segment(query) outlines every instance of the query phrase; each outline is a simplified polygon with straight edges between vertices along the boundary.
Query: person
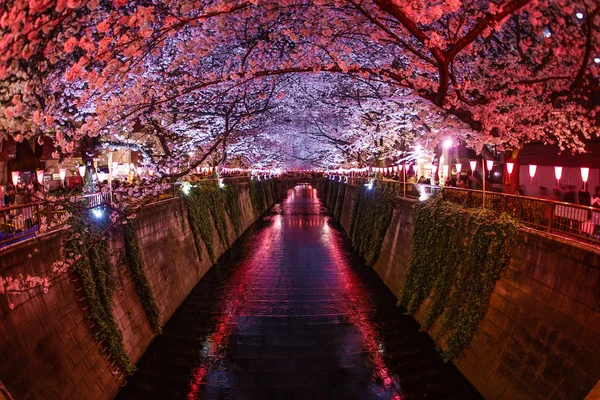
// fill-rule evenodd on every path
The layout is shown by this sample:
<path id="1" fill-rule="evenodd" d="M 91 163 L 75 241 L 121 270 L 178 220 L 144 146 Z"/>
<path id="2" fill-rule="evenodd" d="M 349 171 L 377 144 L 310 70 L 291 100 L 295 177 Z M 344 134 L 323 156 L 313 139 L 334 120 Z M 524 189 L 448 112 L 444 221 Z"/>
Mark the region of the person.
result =
<path id="1" fill-rule="evenodd" d="M 551 200 L 557 201 L 561 201 L 562 200 L 562 196 L 561 191 L 559 188 L 554 188 L 552 191 L 552 195 Z"/>
<path id="2" fill-rule="evenodd" d="M 584 184 L 578 194 L 578 196 L 579 204 L 586 206 L 591 206 L 591 198 L 590 194 L 586 189 Z"/>
<path id="3" fill-rule="evenodd" d="M 576 194 L 574 185 L 569 185 L 568 188 L 567 192 L 564 195 L 563 201 L 566 202 L 576 204 L 577 202 Z"/>
<path id="4" fill-rule="evenodd" d="M 596 187 L 594 195 L 592 195 L 591 200 L 591 206 L 598 208 L 600 208 L 600 186 L 599 186 L 597 187 Z"/>
<path id="5" fill-rule="evenodd" d="M 6 206 L 10 206 L 14 204 L 16 200 L 15 192 L 14 187 L 13 185 L 8 185 L 4 200 L 4 202 Z"/>

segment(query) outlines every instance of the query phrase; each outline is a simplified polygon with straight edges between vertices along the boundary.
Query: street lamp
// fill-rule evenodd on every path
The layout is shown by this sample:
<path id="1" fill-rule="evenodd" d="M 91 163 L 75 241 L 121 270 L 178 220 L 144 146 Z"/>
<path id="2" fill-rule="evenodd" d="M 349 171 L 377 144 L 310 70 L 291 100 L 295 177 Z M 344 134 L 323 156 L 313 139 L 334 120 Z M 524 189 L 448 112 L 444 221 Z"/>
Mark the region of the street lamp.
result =
<path id="1" fill-rule="evenodd" d="M 473 176 L 475 170 L 477 166 L 477 161 L 475 160 L 471 160 L 470 162 L 469 160 L 470 168 Z"/>
<path id="2" fill-rule="evenodd" d="M 554 167 L 555 171 L 555 175 L 557 182 L 557 186 L 560 187 L 560 183 L 559 183 L 562 176 L 562 172 L 563 168 L 562 166 L 556 166 Z"/>
<path id="3" fill-rule="evenodd" d="M 532 182 L 532 180 L 536 173 L 537 167 L 537 165 L 529 165 L 530 185 Z"/>
<path id="4" fill-rule="evenodd" d="M 584 190 L 587 190 L 587 183 L 589 176 L 589 168 L 587 167 L 581 167 L 581 173 L 582 179 L 584 183 Z"/>
<path id="5" fill-rule="evenodd" d="M 12 182 L 15 187 L 15 191 L 20 175 L 20 171 L 12 171 L 12 175 L 11 173 L 12 178 Z"/>

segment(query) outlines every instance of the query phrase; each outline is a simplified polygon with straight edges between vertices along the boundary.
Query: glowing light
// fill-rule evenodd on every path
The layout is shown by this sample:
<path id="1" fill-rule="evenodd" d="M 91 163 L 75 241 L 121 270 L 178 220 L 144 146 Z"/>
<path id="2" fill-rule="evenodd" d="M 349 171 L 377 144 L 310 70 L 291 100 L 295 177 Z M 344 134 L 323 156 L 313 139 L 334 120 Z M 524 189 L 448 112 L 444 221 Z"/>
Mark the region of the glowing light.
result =
<path id="1" fill-rule="evenodd" d="M 421 145 L 417 145 L 415 148 L 416 153 L 417 152 L 421 152 L 422 151 L 422 147 Z"/>
<path id="2" fill-rule="evenodd" d="M 37 170 L 36 172 L 36 176 L 37 180 L 40 185 L 43 183 L 44 177 L 44 170 Z"/>
<path id="3" fill-rule="evenodd" d="M 408 172 L 411 167 L 410 164 L 405 164 L 404 167 L 406 172 Z"/>
<path id="4" fill-rule="evenodd" d="M 594 63 L 599 64 L 600 64 L 600 57 L 595 57 L 594 59 Z"/>
<path id="5" fill-rule="evenodd" d="M 85 175 L 86 169 L 85 165 L 82 165 L 78 167 L 78 171 L 81 177 L 83 178 Z"/>
<path id="6" fill-rule="evenodd" d="M 218 184 L 219 188 L 225 188 L 225 185 L 222 178 L 219 178 L 218 180 Z"/>
<path id="7" fill-rule="evenodd" d="M 437 170 L 437 166 L 436 165 L 432 165 L 431 167 L 432 175 L 436 175 L 435 174 Z"/>
<path id="8" fill-rule="evenodd" d="M 92 213 L 95 218 L 99 219 L 103 216 L 103 212 L 104 212 L 102 208 L 97 207 L 97 208 L 92 209 Z"/>
<path id="9" fill-rule="evenodd" d="M 67 172 L 66 168 L 59 168 L 59 176 L 62 181 L 64 181 L 66 177 L 66 170 Z"/>
<path id="10" fill-rule="evenodd" d="M 452 139 L 445 139 L 443 143 L 443 147 L 444 149 L 448 149 L 453 146 L 453 142 Z"/>
<path id="11" fill-rule="evenodd" d="M 492 170 L 494 165 L 494 161 L 492 160 L 488 160 L 487 159 L 486 164 L 488 171 L 491 171 Z"/>
<path id="12" fill-rule="evenodd" d="M 535 176 L 537 168 L 537 165 L 529 165 L 529 174 L 530 178 L 533 178 Z"/>
<path id="13" fill-rule="evenodd" d="M 449 166 L 447 165 L 443 165 L 443 176 L 446 177 L 448 176 Z"/>
<path id="14" fill-rule="evenodd" d="M 415 175 L 417 175 L 418 167 L 418 165 L 414 164 L 416 165 L 412 165 L 412 168 Z"/>
<path id="15" fill-rule="evenodd" d="M 191 184 L 188 182 L 184 182 L 182 185 L 181 189 L 182 191 L 185 195 L 189 195 L 189 194 L 191 190 Z"/>
<path id="16" fill-rule="evenodd" d="M 589 176 L 589 174 L 590 168 L 586 167 L 581 167 L 581 174 L 583 182 L 587 183 Z"/>
<path id="17" fill-rule="evenodd" d="M 562 176 L 562 171 L 563 167 L 561 166 L 556 166 L 554 167 L 555 171 L 555 176 L 557 180 L 560 180 Z"/>
<path id="18" fill-rule="evenodd" d="M 368 190 L 372 190 L 374 185 L 374 180 L 371 179 L 368 184 L 367 182 L 365 185 L 365 186 Z"/>
<path id="19" fill-rule="evenodd" d="M 20 172 L 18 171 L 12 171 L 12 181 L 14 186 L 17 186 L 18 181 L 20 176 Z"/>
<path id="20" fill-rule="evenodd" d="M 470 168 L 473 173 L 477 167 L 477 161 L 473 160 L 469 161 Z"/>
<path id="21" fill-rule="evenodd" d="M 547 38 L 550 38 L 552 35 L 552 33 L 548 27 L 544 27 L 542 30 L 543 36 Z"/>
<path id="22" fill-rule="evenodd" d="M 456 165 L 455 163 L 455 167 L 456 169 L 457 175 L 460 175 L 462 169 L 462 165 L 461 163 L 457 163 Z"/>
<path id="23" fill-rule="evenodd" d="M 575 15 L 577 19 L 583 20 L 582 19 L 584 18 L 584 14 L 581 12 L 577 12 Z"/>
<path id="24" fill-rule="evenodd" d="M 514 163 L 510 162 L 508 162 L 506 163 L 507 171 L 509 175 L 512 174 L 512 173 L 514 169 Z"/>

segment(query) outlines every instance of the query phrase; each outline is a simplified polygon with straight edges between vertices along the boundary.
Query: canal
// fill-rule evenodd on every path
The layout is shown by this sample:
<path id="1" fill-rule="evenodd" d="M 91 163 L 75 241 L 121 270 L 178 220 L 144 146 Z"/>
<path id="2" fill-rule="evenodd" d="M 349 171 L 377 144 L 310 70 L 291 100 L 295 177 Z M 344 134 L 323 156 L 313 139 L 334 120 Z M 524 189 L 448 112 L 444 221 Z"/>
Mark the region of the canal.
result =
<path id="1" fill-rule="evenodd" d="M 172 317 L 138 364 L 138 370 L 119 394 L 120 399 L 374 399 L 480 399 L 479 395 L 451 364 L 443 363 L 428 336 L 419 331 L 419 325 L 396 306 L 395 297 L 374 272 L 353 255 L 348 240 L 331 220 L 311 185 L 298 185 L 260 221 L 252 226 L 202 279 Z"/>

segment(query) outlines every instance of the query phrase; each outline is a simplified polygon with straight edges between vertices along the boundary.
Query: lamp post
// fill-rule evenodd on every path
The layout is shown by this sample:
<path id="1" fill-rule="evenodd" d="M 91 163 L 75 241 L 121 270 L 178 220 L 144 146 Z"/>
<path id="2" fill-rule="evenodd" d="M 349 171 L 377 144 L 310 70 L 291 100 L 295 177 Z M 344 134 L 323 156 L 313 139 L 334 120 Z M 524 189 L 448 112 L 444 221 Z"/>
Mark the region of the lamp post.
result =
<path id="1" fill-rule="evenodd" d="M 63 187 L 65 186 L 66 172 L 66 168 L 59 168 L 59 176 L 61 180 Z"/>
<path id="2" fill-rule="evenodd" d="M 506 165 L 507 170 L 508 174 L 508 177 L 507 181 L 509 184 L 510 180 L 510 176 L 512 173 L 514 169 L 514 163 L 510 162 L 507 162 Z"/>
<path id="3" fill-rule="evenodd" d="M 557 181 L 557 187 L 560 187 L 560 183 L 559 183 L 562 176 L 562 171 L 563 167 L 561 166 L 556 166 L 554 167 L 555 171 L 555 177 Z"/>
<path id="4" fill-rule="evenodd" d="M 457 175 L 457 179 L 460 174 L 462 170 L 462 164 L 460 163 L 456 163 L 455 166 Z"/>
<path id="5" fill-rule="evenodd" d="M 530 185 L 532 182 L 532 180 L 536 173 L 537 167 L 537 165 L 529 165 Z"/>
<path id="6" fill-rule="evenodd" d="M 473 160 L 469 161 L 470 168 L 472 173 L 472 176 L 474 176 L 474 172 L 477 167 L 477 161 Z"/>
<path id="7" fill-rule="evenodd" d="M 588 190 L 587 189 L 587 182 L 589 178 L 589 168 L 587 167 L 581 167 L 581 173 L 582 179 L 584 183 L 584 191 Z"/>

